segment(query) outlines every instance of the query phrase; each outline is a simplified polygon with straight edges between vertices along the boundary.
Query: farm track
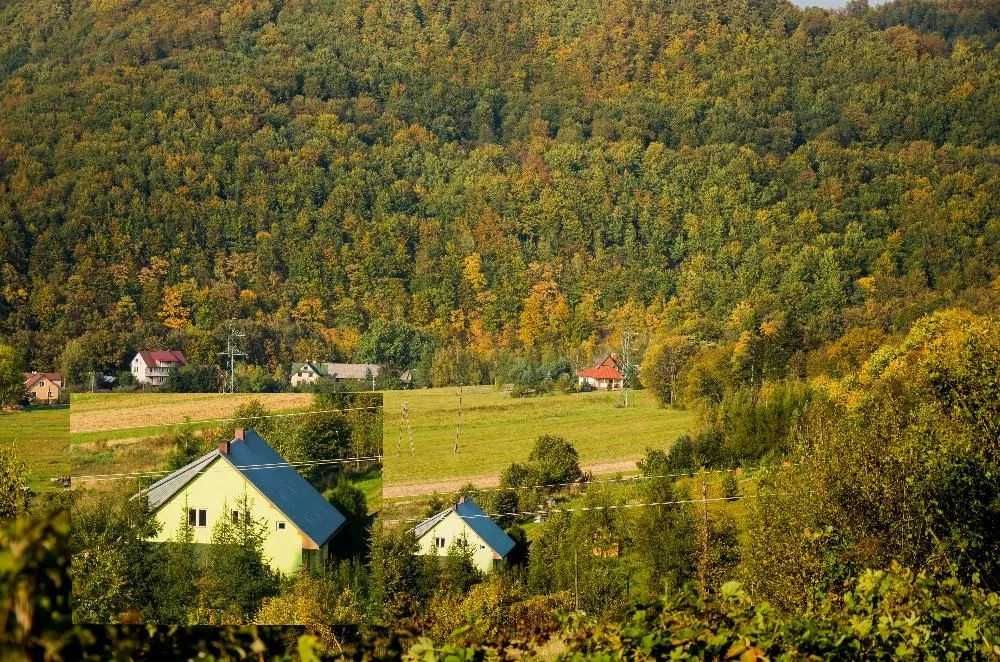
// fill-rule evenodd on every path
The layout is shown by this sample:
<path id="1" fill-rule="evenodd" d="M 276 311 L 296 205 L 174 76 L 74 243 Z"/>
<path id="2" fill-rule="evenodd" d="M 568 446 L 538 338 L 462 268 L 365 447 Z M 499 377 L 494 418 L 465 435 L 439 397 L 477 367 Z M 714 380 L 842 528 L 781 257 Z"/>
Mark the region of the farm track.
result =
<path id="1" fill-rule="evenodd" d="M 384 485 L 383 490 L 383 499 L 396 499 L 406 497 L 429 495 L 435 493 L 450 493 L 461 489 L 470 483 L 478 488 L 485 489 L 497 487 L 499 483 L 500 474 L 486 474 L 478 476 L 468 476 L 446 480 L 409 484 L 400 484 Z M 637 457 L 632 459 L 599 462 L 582 466 L 584 472 L 591 472 L 594 476 L 635 473 Z"/>

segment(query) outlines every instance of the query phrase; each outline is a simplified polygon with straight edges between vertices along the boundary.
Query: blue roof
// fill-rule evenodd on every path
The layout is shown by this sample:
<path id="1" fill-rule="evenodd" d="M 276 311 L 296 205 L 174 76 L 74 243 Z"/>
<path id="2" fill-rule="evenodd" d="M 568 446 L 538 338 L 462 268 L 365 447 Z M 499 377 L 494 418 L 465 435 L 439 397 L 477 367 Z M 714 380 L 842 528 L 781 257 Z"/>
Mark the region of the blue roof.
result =
<path id="1" fill-rule="evenodd" d="M 424 521 L 413 530 L 418 539 L 453 511 L 501 558 L 505 558 L 514 547 L 516 543 L 471 499 L 467 497 L 460 500 L 456 505 L 441 512 Z"/>
<path id="2" fill-rule="evenodd" d="M 318 545 L 324 545 L 346 522 L 346 517 L 333 506 L 307 481 L 293 467 L 281 466 L 254 469 L 253 466 L 285 464 L 285 460 L 252 430 L 246 429 L 243 440 L 232 440 L 228 458 L 243 475 L 253 484 L 302 531 Z"/>
<path id="3" fill-rule="evenodd" d="M 151 509 L 156 510 L 168 501 L 188 483 L 206 470 L 217 459 L 226 458 L 276 507 L 317 545 L 323 545 L 346 523 L 346 517 L 332 505 L 253 430 L 246 429 L 243 440 L 233 439 L 230 444 L 230 452 L 227 457 L 218 450 L 213 450 L 153 484 L 144 491 Z"/>

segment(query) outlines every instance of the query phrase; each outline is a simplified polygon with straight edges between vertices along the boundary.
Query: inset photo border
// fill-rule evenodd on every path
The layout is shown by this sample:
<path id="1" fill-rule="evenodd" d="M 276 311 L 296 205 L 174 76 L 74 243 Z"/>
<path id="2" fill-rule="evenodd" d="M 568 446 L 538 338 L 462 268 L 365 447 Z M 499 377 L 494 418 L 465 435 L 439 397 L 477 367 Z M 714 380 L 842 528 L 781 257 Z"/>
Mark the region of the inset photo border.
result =
<path id="1" fill-rule="evenodd" d="M 70 539 L 73 620 L 77 623 L 145 623 L 195 625 L 263 624 L 267 625 L 352 624 L 362 620 L 370 534 L 382 502 L 382 394 L 366 392 L 258 394 L 190 393 L 85 393 L 72 395 L 69 416 L 69 455 L 72 526 Z"/>

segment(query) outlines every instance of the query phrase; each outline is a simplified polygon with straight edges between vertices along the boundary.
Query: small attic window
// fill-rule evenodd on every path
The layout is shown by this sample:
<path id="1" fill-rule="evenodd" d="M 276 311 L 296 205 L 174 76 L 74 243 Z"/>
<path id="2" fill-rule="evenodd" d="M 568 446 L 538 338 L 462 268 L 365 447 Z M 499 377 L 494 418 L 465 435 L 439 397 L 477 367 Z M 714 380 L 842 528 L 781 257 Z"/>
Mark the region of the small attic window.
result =
<path id="1" fill-rule="evenodd" d="M 285 530 L 287 524 L 283 521 L 279 521 L 277 522 L 276 523 L 276 529 L 279 530 Z"/>

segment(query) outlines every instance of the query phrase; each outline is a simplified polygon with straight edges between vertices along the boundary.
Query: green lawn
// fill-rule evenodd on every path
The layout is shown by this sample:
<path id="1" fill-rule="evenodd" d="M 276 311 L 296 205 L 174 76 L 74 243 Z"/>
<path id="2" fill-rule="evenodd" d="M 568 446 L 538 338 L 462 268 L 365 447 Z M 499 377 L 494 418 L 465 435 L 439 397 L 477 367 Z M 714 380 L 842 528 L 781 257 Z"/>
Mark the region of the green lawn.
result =
<path id="1" fill-rule="evenodd" d="M 434 484 L 442 491 L 456 488 L 452 483 L 470 480 L 477 484 L 488 484 L 511 462 L 526 460 L 536 437 L 543 434 L 561 435 L 571 441 L 580 453 L 581 463 L 602 474 L 634 470 L 633 462 L 642 456 L 647 447 L 665 447 L 694 426 L 693 416 L 687 412 L 660 408 L 648 391 L 636 391 L 634 407 L 621 408 L 621 393 L 596 392 L 517 398 L 488 386 L 463 388 L 459 454 L 454 453 L 455 434 L 460 422 L 458 387 L 384 392 L 384 460 L 386 487 L 392 493 L 406 492 L 405 486 Z M 403 419 L 401 411 L 405 402 L 408 410 L 409 426 Z M 410 451 L 411 431 L 414 451 Z"/>
<path id="2" fill-rule="evenodd" d="M 70 411 L 67 407 L 50 408 L 40 407 L 17 412 L 0 413 L 0 443 L 5 445 L 14 444 L 17 455 L 28 467 L 28 483 L 37 491 L 52 489 L 57 486 L 49 479 L 70 474 L 68 448 Z"/>

